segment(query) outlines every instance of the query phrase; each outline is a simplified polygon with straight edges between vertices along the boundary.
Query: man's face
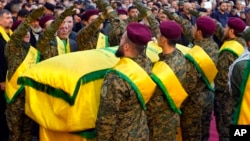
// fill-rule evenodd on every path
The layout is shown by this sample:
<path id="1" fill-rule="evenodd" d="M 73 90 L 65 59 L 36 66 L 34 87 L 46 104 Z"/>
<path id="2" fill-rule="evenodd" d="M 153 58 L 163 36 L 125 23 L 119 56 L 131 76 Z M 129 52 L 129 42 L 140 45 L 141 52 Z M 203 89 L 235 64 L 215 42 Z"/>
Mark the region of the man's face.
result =
<path id="1" fill-rule="evenodd" d="M 4 13 L 2 17 L 0 19 L 0 25 L 4 28 L 6 29 L 10 29 L 13 23 L 12 15 L 10 14 Z"/>
<path id="2" fill-rule="evenodd" d="M 31 23 L 31 28 L 34 32 L 39 33 L 37 32 L 41 32 L 42 28 L 40 27 L 39 22 L 40 21 L 36 20 Z"/>
<path id="3" fill-rule="evenodd" d="M 129 18 L 130 17 L 133 17 L 137 16 L 138 12 L 138 10 L 136 9 L 131 9 L 128 13 Z"/>
<path id="4" fill-rule="evenodd" d="M 68 16 L 64 19 L 64 23 L 67 24 L 70 31 L 73 29 L 73 17 L 72 16 Z"/>
<path id="5" fill-rule="evenodd" d="M 27 32 L 27 33 L 23 39 L 23 41 L 27 43 L 30 42 L 30 32 Z"/>
<path id="6" fill-rule="evenodd" d="M 57 31 L 57 34 L 59 38 L 63 39 L 67 39 L 69 34 L 68 33 L 69 29 L 67 24 L 63 23 L 59 28 Z"/>
<path id="7" fill-rule="evenodd" d="M 117 58 L 118 57 L 124 57 L 125 56 L 124 49 L 125 43 L 125 39 L 127 36 L 126 37 L 127 32 L 125 32 L 122 36 L 119 47 L 115 54 Z"/>
<path id="8" fill-rule="evenodd" d="M 94 21 L 94 20 L 98 18 L 98 15 L 93 15 L 91 16 L 90 16 L 87 22 L 87 26 L 88 25 Z"/>
<path id="9" fill-rule="evenodd" d="M 167 15 L 161 12 L 158 14 L 158 17 L 161 23 L 162 22 L 168 20 L 168 19 Z"/>
<path id="10" fill-rule="evenodd" d="M 223 12 L 226 12 L 227 8 L 227 4 L 226 3 L 222 3 L 220 6 L 220 10 Z"/>

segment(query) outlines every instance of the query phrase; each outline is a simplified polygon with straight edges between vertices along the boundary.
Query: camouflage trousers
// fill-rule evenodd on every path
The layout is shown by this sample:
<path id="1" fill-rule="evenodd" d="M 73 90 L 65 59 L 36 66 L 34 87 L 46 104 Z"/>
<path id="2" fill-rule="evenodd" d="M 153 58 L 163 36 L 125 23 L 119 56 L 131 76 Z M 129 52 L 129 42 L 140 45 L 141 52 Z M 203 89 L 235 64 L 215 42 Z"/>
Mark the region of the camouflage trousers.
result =
<path id="1" fill-rule="evenodd" d="M 25 115 L 25 109 L 24 111 L 25 105 L 25 95 L 23 90 L 17 97 L 13 103 L 9 104 L 7 104 L 6 115 L 7 122 L 10 132 L 9 141 L 31 141 L 32 139 L 32 121 L 29 117 Z"/>
<path id="2" fill-rule="evenodd" d="M 232 98 L 230 94 L 228 93 L 224 93 L 220 92 L 222 93 L 216 93 L 215 97 L 214 106 L 214 112 L 216 120 L 216 126 L 219 136 L 220 141 L 229 141 L 230 135 L 230 125 L 231 121 L 232 103 Z"/>
<path id="3" fill-rule="evenodd" d="M 179 121 L 179 116 L 177 113 L 171 112 L 174 114 L 168 115 L 167 115 L 163 113 L 159 113 L 160 115 L 161 116 L 157 116 L 155 119 L 150 120 L 148 124 L 149 128 L 150 138 L 149 136 L 150 141 L 176 141 L 177 128 Z"/>
<path id="4" fill-rule="evenodd" d="M 190 95 L 183 103 L 181 107 L 182 113 L 180 117 L 180 123 L 182 136 L 182 140 L 185 141 L 204 141 L 208 140 L 209 136 L 210 123 L 212 118 L 212 114 L 214 103 L 214 93 L 208 90 L 198 93 L 194 94 L 190 94 Z"/>

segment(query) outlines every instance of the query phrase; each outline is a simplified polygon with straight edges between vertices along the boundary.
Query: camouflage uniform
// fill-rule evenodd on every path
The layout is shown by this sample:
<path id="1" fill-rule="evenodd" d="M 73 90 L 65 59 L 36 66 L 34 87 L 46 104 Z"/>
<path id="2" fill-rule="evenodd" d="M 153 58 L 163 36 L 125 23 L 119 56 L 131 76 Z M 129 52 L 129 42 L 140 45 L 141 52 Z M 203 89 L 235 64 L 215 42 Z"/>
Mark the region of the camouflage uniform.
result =
<path id="1" fill-rule="evenodd" d="M 86 27 L 80 30 L 77 34 L 76 39 L 79 49 L 80 50 L 84 50 L 95 49 L 97 45 L 98 37 L 98 36 L 100 32 L 99 28 L 100 26 L 104 21 L 104 20 L 100 15 L 98 18 L 91 23 Z"/>
<path id="2" fill-rule="evenodd" d="M 155 93 L 147 104 L 147 111 L 146 111 L 148 118 L 148 124 L 150 132 L 150 141 L 175 141 L 176 139 L 177 127 L 178 122 L 179 124 L 179 117 L 178 113 L 174 112 L 171 108 L 165 96 L 159 87 L 157 87 Z M 185 58 L 181 52 L 177 49 L 171 54 L 161 54 L 159 55 L 160 59 L 160 61 L 163 61 L 170 66 L 170 67 L 174 72 L 182 84 L 183 84 L 186 76 Z"/>
<path id="3" fill-rule="evenodd" d="M 10 80 L 12 76 L 15 72 L 16 70 L 23 61 L 25 58 L 28 52 L 30 47 L 30 43 L 26 43 L 22 40 L 27 33 L 29 31 L 31 22 L 36 19 L 40 17 L 43 13 L 44 8 L 40 8 L 40 9 L 33 11 L 29 17 L 24 21 L 20 25 L 17 30 L 16 29 L 9 41 L 6 45 L 5 50 L 5 54 L 7 58 L 8 66 L 8 70 L 7 79 Z M 13 103 L 9 104 L 7 104 L 6 117 L 8 126 L 10 130 L 10 135 L 9 140 L 12 141 L 31 141 L 32 139 L 31 128 L 32 130 L 32 121 L 29 117 L 25 115 L 25 92 L 23 89 L 16 98 Z"/>
<path id="4" fill-rule="evenodd" d="M 193 64 L 188 60 L 187 63 L 187 68 L 188 70 L 186 80 L 188 84 L 184 86 L 186 89 L 189 95 L 185 101 L 183 103 L 181 107 L 182 112 L 180 125 L 181 123 L 182 137 L 183 141 L 187 140 L 188 141 L 208 140 L 209 136 L 209 130 L 212 113 L 213 107 L 214 98 L 214 94 L 206 85 L 200 74 L 193 70 L 191 69 L 195 69 Z M 217 63 L 218 57 L 218 46 L 214 41 L 212 38 L 206 38 L 202 40 L 196 40 L 195 39 L 194 44 L 199 46 L 203 48 L 205 52 L 209 55 L 215 64 Z"/>
<path id="5" fill-rule="evenodd" d="M 215 19 L 212 19 L 215 21 L 216 25 L 216 30 L 214 34 L 214 39 L 218 40 L 216 42 L 219 44 L 217 45 L 221 45 L 224 32 L 224 28 L 223 28 L 222 24 Z M 190 14 L 191 14 L 196 17 L 197 17 L 197 18 L 202 16 L 202 14 L 204 13 L 193 10 L 189 10 Z"/>
<path id="6" fill-rule="evenodd" d="M 109 1 L 103 0 L 98 0 L 96 4 L 101 10 L 102 11 L 106 12 L 107 14 L 107 17 L 110 22 L 112 28 L 110 32 L 109 30 L 108 36 L 109 44 L 110 46 L 114 46 L 119 45 L 120 41 L 121 38 L 123 34 L 126 30 L 127 23 L 120 19 L 117 13 L 117 11 L 112 11 L 108 13 L 107 12 L 107 10 L 112 8 L 108 2 Z"/>
<path id="7" fill-rule="evenodd" d="M 41 35 L 37 43 L 36 47 L 41 53 L 41 60 L 45 60 L 58 55 L 57 44 L 54 43 L 56 42 L 52 40 L 55 40 L 55 33 L 56 33 L 58 29 L 61 25 L 66 17 L 72 15 L 74 13 L 73 9 L 74 7 L 72 6 L 64 11 L 60 16 L 56 17 L 56 18 L 53 23 L 49 25 Z"/>
<path id="8" fill-rule="evenodd" d="M 137 141 L 149 141 L 149 130 L 147 124 L 147 120 L 145 111 L 141 107 L 138 101 L 137 95 L 130 85 L 123 79 L 119 77 L 116 73 L 110 73 L 105 76 L 103 86 L 101 92 L 100 104 L 97 119 L 96 125 L 97 135 L 97 140 L 104 141 L 117 141 L 121 140 L 132 141 L 132 140 Z M 152 65 L 151 61 L 143 55 L 139 55 L 139 56 L 132 59 L 137 63 L 149 74 L 151 73 Z"/>
<path id="9" fill-rule="evenodd" d="M 218 73 L 215 79 L 215 105 L 214 109 L 216 120 L 217 129 L 219 133 L 220 139 L 221 140 L 229 140 L 229 128 L 231 121 L 232 103 L 232 96 L 229 92 L 228 81 L 228 76 L 229 66 L 238 58 L 230 52 L 228 51 L 224 51 L 219 54 L 219 58 L 217 66 L 218 72 Z M 245 41 L 241 38 L 237 38 L 233 40 L 235 40 L 239 42 L 244 48 L 246 45 Z"/>

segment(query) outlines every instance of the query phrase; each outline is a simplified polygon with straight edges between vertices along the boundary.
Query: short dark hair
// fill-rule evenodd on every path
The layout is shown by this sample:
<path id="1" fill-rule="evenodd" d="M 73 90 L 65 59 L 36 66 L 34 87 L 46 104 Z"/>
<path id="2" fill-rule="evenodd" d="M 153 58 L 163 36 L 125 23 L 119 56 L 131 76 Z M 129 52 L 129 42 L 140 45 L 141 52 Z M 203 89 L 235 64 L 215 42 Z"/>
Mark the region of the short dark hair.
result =
<path id="1" fill-rule="evenodd" d="M 11 14 L 11 12 L 5 9 L 1 9 L 3 10 L 0 10 L 0 17 L 1 17 L 5 14 Z"/>
<path id="2" fill-rule="evenodd" d="M 167 39 L 167 41 L 168 45 L 175 46 L 177 44 L 177 40 L 171 40 Z"/>
<path id="3" fill-rule="evenodd" d="M 136 6 L 131 6 L 128 8 L 128 12 L 133 9 L 137 9 Z"/>

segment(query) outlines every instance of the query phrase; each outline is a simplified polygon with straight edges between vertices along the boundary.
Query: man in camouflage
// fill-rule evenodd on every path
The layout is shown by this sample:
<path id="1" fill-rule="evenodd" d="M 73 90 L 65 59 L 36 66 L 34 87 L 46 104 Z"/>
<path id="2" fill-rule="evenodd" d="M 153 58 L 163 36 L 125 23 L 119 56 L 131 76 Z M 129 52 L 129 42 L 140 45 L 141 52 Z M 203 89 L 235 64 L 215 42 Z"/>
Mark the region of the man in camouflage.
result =
<path id="1" fill-rule="evenodd" d="M 115 141 L 122 140 L 126 140 L 149 141 L 149 132 L 146 115 L 139 102 L 136 92 L 128 82 L 114 72 L 110 72 L 105 76 L 103 86 L 102 86 L 100 102 L 96 124 L 97 140 L 104 141 L 111 140 Z M 124 33 L 122 37 L 118 51 L 116 52 L 116 56 L 122 58 L 126 57 L 130 58 L 144 70 L 147 74 L 151 74 L 152 64 L 150 59 L 146 57 L 143 53 L 148 42 L 152 37 L 149 29 L 145 26 L 141 24 L 137 23 L 132 23 L 127 26 L 127 32 Z"/>
<path id="2" fill-rule="evenodd" d="M 86 10 L 82 16 L 82 18 L 86 26 L 79 31 L 78 32 L 76 38 L 79 49 L 80 50 L 84 50 L 95 49 L 97 46 L 98 36 L 102 27 L 102 23 L 105 21 L 106 17 L 104 13 L 103 13 L 99 16 L 98 17 L 99 13 L 97 10 L 88 10 L 87 12 Z M 96 19 L 93 21 L 89 21 L 93 19 Z"/>
<path id="3" fill-rule="evenodd" d="M 183 34 L 185 38 L 186 39 L 187 39 L 189 43 L 188 45 L 190 48 L 193 44 L 192 45 L 193 40 L 192 35 L 192 26 L 193 28 L 192 24 L 189 20 L 185 19 L 177 14 L 178 13 L 174 13 L 166 9 L 162 9 L 164 14 L 166 14 L 167 15 L 169 19 L 174 20 L 181 25 L 183 30 Z"/>
<path id="4" fill-rule="evenodd" d="M 189 60 L 186 61 L 187 72 L 186 75 L 186 80 L 188 85 L 183 85 L 189 95 L 187 99 L 183 102 L 182 107 L 183 114 L 181 116 L 181 120 L 182 140 L 208 140 L 209 134 L 209 130 L 212 112 L 213 108 L 214 94 L 206 85 L 202 77 L 202 74 L 199 73 L 193 63 Z M 175 13 L 171 13 L 170 11 L 164 9 L 164 13 L 171 19 L 176 21 L 178 23 L 183 27 L 183 33 L 188 40 L 190 41 L 194 40 L 192 44 L 200 46 L 209 56 L 216 65 L 218 58 L 218 51 L 219 47 L 212 38 L 214 34 L 218 29 L 218 25 L 212 18 L 207 19 L 205 15 L 205 21 L 203 17 L 199 17 L 202 19 L 199 24 L 201 26 L 197 28 L 197 21 L 195 26 L 193 28 L 191 23 L 187 20 L 182 18 Z M 211 24 L 212 25 L 207 27 L 205 26 Z"/>
<path id="5" fill-rule="evenodd" d="M 151 99 L 147 104 L 147 111 L 146 111 L 148 118 L 148 124 L 150 132 L 150 141 L 157 141 L 161 140 L 168 141 L 176 141 L 177 126 L 179 122 L 179 117 L 178 113 L 171 108 L 170 103 L 167 99 L 162 90 L 158 87 L 157 87 L 154 94 Z M 186 70 L 185 63 L 186 61 L 184 55 L 175 47 L 177 40 L 181 37 L 182 30 L 179 24 L 173 21 L 165 21 L 160 24 L 160 32 L 157 36 L 158 45 L 162 48 L 163 52 L 159 55 L 160 61 L 164 61 L 174 72 L 181 83 L 185 83 L 184 82 L 186 75 Z"/>
<path id="6" fill-rule="evenodd" d="M 217 65 L 218 73 L 215 79 L 215 105 L 214 110 L 216 119 L 217 131 L 218 131 L 220 140 L 225 141 L 229 141 L 229 127 L 231 123 L 232 103 L 232 96 L 229 92 L 228 83 L 228 76 L 229 66 L 240 56 L 233 52 L 229 50 L 222 50 L 224 51 L 220 51 L 219 57 Z M 235 41 L 240 44 L 236 45 L 239 51 L 239 48 L 244 48 L 246 45 L 245 41 L 241 37 L 242 34 L 246 26 L 246 24 L 239 18 L 230 18 L 228 21 L 226 28 L 224 30 L 224 35 L 222 39 L 224 42 L 229 41 Z"/>
<path id="7" fill-rule="evenodd" d="M 33 11 L 27 18 L 18 28 L 13 34 L 10 39 L 5 48 L 5 54 L 7 58 L 8 66 L 8 70 L 7 79 L 10 80 L 17 69 L 23 61 L 25 58 L 27 54 L 30 47 L 29 39 L 30 35 L 29 32 L 30 28 L 30 24 L 35 20 L 39 18 L 43 13 L 44 12 L 44 8 L 40 8 L 38 9 Z M 25 115 L 25 92 L 23 89 L 17 96 L 12 103 L 7 104 L 6 116 L 7 118 L 7 123 L 10 130 L 10 135 L 9 140 L 12 141 L 30 141 L 32 140 L 32 136 L 31 132 L 32 128 L 32 121 L 29 117 Z"/>
<path id="8" fill-rule="evenodd" d="M 181 108 L 182 113 L 180 123 L 181 124 L 182 138 L 185 141 L 185 140 L 189 141 L 208 140 L 209 136 L 209 131 L 212 113 L 213 107 L 214 95 L 213 90 L 209 89 L 202 77 L 202 73 L 199 73 L 192 61 L 188 59 L 186 62 L 187 71 L 186 76 L 187 85 L 184 86 L 187 91 L 189 95 L 182 105 Z M 194 45 L 200 46 L 206 53 L 210 57 L 214 64 L 216 64 L 218 59 L 218 45 L 213 41 L 212 37 L 216 29 L 216 23 L 210 18 L 205 16 L 197 19 L 196 24 L 192 30 L 192 36 L 194 39 Z M 190 28 L 185 30 L 191 30 Z"/>

